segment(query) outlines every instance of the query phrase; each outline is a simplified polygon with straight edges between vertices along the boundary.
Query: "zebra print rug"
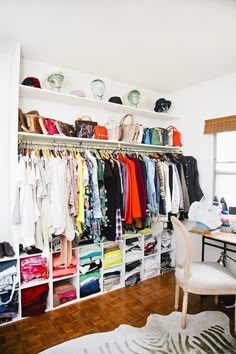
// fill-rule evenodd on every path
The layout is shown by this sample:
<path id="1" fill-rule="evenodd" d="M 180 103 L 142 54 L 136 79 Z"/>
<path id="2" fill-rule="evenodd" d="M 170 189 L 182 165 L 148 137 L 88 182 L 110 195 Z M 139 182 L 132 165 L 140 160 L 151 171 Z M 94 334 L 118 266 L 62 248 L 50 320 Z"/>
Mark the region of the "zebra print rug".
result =
<path id="1" fill-rule="evenodd" d="M 175 311 L 170 314 L 165 316 L 157 314 L 152 314 L 148 317 L 146 325 L 142 328 L 138 328 L 123 324 L 113 331 L 100 333 L 91 334 L 68 341 L 41 352 L 45 354 L 130 354 L 146 354 L 150 353 L 155 354 L 159 353 L 166 354 L 172 353 L 175 354 L 183 354 L 188 353 L 195 354 L 210 353 L 214 354 L 219 353 L 236 353 L 236 340 L 231 335 L 229 329 L 229 319 L 224 313 L 216 311 L 210 311 L 202 312 L 196 315 L 187 315 L 187 327 L 184 331 L 180 327 L 181 313 Z"/>

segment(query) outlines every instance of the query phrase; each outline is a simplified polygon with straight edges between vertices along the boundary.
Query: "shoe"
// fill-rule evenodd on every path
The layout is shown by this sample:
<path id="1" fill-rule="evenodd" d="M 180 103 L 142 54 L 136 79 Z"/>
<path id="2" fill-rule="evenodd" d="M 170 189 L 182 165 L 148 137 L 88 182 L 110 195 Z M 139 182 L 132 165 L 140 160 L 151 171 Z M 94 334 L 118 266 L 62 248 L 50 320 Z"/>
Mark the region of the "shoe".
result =
<path id="1" fill-rule="evenodd" d="M 4 251 L 4 255 L 8 257 L 12 257 L 16 254 L 15 253 L 12 247 L 9 243 L 10 242 L 6 242 L 6 241 L 2 243 L 3 251 Z"/>
<path id="2" fill-rule="evenodd" d="M 227 210 L 228 212 L 228 207 L 226 202 L 223 196 L 220 200 L 221 205 L 222 207 L 222 211 L 226 212 Z"/>
<path id="3" fill-rule="evenodd" d="M 29 247 L 25 248 L 26 253 L 30 255 L 33 254 L 42 253 L 42 250 L 34 246 Z"/>
<path id="4" fill-rule="evenodd" d="M 225 308 L 233 308 L 235 305 L 235 296 L 233 295 L 225 295 L 224 298 L 224 304 Z"/>
<path id="5" fill-rule="evenodd" d="M 235 304 L 231 304 L 233 305 L 225 305 L 225 308 L 229 309 L 230 308 L 234 308 L 235 306 Z"/>
<path id="6" fill-rule="evenodd" d="M 3 258 L 5 256 L 3 247 L 3 243 L 0 243 L 0 258 Z"/>

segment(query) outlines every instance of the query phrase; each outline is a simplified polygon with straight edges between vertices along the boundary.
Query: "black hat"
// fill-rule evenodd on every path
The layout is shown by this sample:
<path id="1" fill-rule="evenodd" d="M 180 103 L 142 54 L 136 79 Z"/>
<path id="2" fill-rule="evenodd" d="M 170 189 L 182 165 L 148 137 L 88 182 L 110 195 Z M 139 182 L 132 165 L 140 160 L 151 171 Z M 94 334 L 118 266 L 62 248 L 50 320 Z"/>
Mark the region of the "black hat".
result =
<path id="1" fill-rule="evenodd" d="M 114 97 L 110 97 L 108 101 L 113 103 L 122 104 L 123 104 L 121 98 L 117 96 L 112 96 Z"/>
<path id="2" fill-rule="evenodd" d="M 40 82 L 38 78 L 32 77 L 28 77 L 24 79 L 22 83 L 22 85 L 30 86 L 32 87 L 41 88 Z"/>
<path id="3" fill-rule="evenodd" d="M 169 101 L 164 98 L 161 98 L 157 100 L 155 104 L 154 111 L 157 112 L 165 112 L 169 109 L 171 105 L 171 101 Z"/>

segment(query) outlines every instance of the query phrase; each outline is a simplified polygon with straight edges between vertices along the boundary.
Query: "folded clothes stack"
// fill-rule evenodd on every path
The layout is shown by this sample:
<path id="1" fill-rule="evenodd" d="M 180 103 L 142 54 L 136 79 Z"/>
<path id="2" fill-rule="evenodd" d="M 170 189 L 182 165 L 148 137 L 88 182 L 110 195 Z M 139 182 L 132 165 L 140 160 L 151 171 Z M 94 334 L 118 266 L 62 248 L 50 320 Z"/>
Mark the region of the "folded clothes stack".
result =
<path id="1" fill-rule="evenodd" d="M 23 289 L 21 293 L 22 311 L 22 315 L 23 317 L 40 315 L 41 314 L 45 312 L 47 305 L 47 298 L 49 289 L 49 285 L 47 284 L 41 284 L 41 285 L 25 289 Z"/>
<path id="2" fill-rule="evenodd" d="M 93 271 L 80 276 L 80 296 L 81 298 L 97 293 L 101 291 L 100 286 L 100 280 L 101 275 L 100 271 L 96 270 L 98 271 Z"/>
<path id="3" fill-rule="evenodd" d="M 120 282 L 121 271 L 119 270 L 112 270 L 114 271 L 109 271 L 103 274 L 103 289 L 104 291 L 108 291 L 116 288 L 119 286 Z"/>
<path id="4" fill-rule="evenodd" d="M 58 281 L 54 287 L 53 290 L 53 307 L 56 307 L 62 304 L 76 299 L 77 298 L 76 293 L 76 289 L 74 285 L 67 281 Z"/>
<path id="5" fill-rule="evenodd" d="M 156 257 L 149 257 L 144 260 L 144 279 L 152 277 L 158 275 L 159 268 L 159 264 Z"/>
<path id="6" fill-rule="evenodd" d="M 107 268 L 118 265 L 122 263 L 122 253 L 120 249 L 119 244 L 117 244 L 113 243 L 115 244 L 106 245 L 106 246 L 104 249 L 104 261 L 103 259 L 104 268 Z"/>
<path id="7" fill-rule="evenodd" d="M 141 275 L 140 270 L 138 270 L 134 269 L 134 270 L 130 272 L 126 275 L 125 284 L 126 287 L 135 285 L 136 284 L 140 282 L 141 280 Z"/>
<path id="8" fill-rule="evenodd" d="M 9 322 L 10 321 L 14 318 L 17 317 L 18 309 L 18 291 L 16 291 L 13 296 L 11 301 L 9 303 L 5 305 L 1 304 L 0 307 L 0 324 Z M 3 302 L 7 302 L 11 293 L 7 292 L 3 294 L 1 294 L 1 301 Z"/>
<path id="9" fill-rule="evenodd" d="M 145 235 L 144 240 L 144 255 L 147 256 L 153 254 L 157 252 L 157 240 L 156 236 L 155 236 L 151 234 L 147 234 L 149 235 Z"/>
<path id="10" fill-rule="evenodd" d="M 70 263 L 71 264 L 65 265 L 61 260 L 61 255 L 59 254 L 53 254 L 53 278 L 56 278 L 74 274 L 77 272 L 77 258 L 74 254 Z"/>
<path id="11" fill-rule="evenodd" d="M 131 262 L 142 257 L 142 253 L 143 253 L 141 246 L 141 239 L 138 237 L 133 237 L 126 240 L 125 251 L 126 262 Z"/>

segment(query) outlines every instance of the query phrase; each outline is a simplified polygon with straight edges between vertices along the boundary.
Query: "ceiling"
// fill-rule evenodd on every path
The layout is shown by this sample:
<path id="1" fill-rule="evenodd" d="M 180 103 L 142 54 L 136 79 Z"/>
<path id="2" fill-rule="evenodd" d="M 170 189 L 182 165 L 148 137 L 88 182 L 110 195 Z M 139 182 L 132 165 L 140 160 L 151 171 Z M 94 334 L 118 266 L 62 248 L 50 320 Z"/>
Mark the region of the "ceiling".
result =
<path id="1" fill-rule="evenodd" d="M 28 59 L 32 59 L 91 73 L 95 75 L 135 85 L 135 86 L 165 93 L 176 91 L 205 81 L 236 72 L 236 0 L 230 0 L 89 0 L 0 0 L 0 39 L 17 41 L 21 43 L 23 56 Z"/>

